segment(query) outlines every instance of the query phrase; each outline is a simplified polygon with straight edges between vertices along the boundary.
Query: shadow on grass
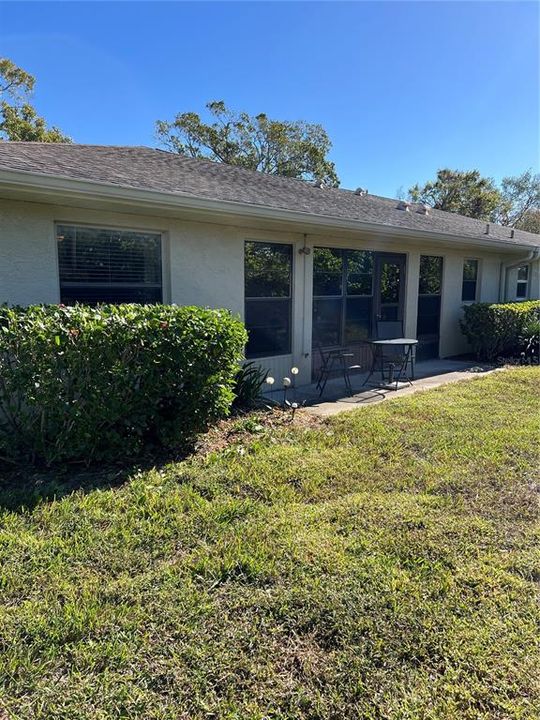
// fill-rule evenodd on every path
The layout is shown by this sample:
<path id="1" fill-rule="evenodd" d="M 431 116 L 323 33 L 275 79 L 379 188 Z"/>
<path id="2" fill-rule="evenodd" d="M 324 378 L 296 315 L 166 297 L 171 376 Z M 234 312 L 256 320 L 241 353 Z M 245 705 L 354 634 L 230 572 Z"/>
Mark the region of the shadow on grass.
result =
<path id="1" fill-rule="evenodd" d="M 41 503 L 60 499 L 76 491 L 89 492 L 99 489 L 104 490 L 120 487 L 138 472 L 162 467 L 170 463 L 180 461 L 189 456 L 192 450 L 187 450 L 182 453 L 176 452 L 149 454 L 122 462 L 95 464 L 84 468 L 79 465 L 67 464 L 50 468 L 40 469 L 30 465 L 13 468 L 0 464 L 0 510 L 19 512 L 33 509 Z"/>
<path id="2" fill-rule="evenodd" d="M 103 490 L 120 487 L 137 473 L 155 469 L 160 469 L 169 464 L 182 461 L 195 455 L 222 450 L 237 438 L 249 439 L 255 436 L 263 423 L 269 426 L 287 424 L 291 417 L 288 413 L 265 405 L 249 410 L 236 410 L 231 416 L 208 427 L 206 431 L 180 446 L 168 450 L 151 446 L 145 454 L 130 458 L 122 458 L 117 462 L 96 462 L 87 466 L 80 463 L 67 463 L 46 468 L 33 465 L 10 465 L 0 459 L 0 510 L 19 512 L 32 509 L 42 502 L 58 500 L 76 491 L 89 492 L 99 489 Z"/>

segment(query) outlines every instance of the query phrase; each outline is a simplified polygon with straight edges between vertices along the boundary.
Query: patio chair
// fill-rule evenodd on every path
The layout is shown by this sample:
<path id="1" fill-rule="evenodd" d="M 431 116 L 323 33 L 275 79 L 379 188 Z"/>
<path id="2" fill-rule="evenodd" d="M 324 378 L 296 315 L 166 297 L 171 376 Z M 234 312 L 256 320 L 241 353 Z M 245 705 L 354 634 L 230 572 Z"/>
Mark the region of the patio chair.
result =
<path id="1" fill-rule="evenodd" d="M 325 389 L 328 380 L 331 375 L 342 375 L 348 393 L 352 396 L 353 392 L 349 372 L 362 369 L 360 365 L 350 364 L 350 358 L 354 358 L 354 354 L 347 347 L 324 348 L 317 344 L 317 350 L 320 356 L 321 362 L 318 373 L 316 387 L 319 391 L 319 397 L 321 397 Z"/>

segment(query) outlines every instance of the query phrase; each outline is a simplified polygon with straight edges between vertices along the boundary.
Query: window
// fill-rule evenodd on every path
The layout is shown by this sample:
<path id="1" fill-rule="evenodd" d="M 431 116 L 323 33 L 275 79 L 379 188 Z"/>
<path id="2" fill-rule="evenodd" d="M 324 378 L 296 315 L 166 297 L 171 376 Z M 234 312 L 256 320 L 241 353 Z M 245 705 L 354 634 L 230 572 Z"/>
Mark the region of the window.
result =
<path id="1" fill-rule="evenodd" d="M 160 303 L 162 298 L 161 239 L 160 234 L 123 230 L 57 225 L 57 236 L 61 303 L 70 304 L 77 302 L 88 304 L 132 302 L 137 303 Z"/>
<path id="2" fill-rule="evenodd" d="M 291 299 L 292 277 L 292 245 L 246 241 L 245 246 L 245 322 L 249 337 L 246 352 L 247 357 L 251 358 L 287 354 L 291 352 Z"/>
<path id="3" fill-rule="evenodd" d="M 442 283 L 443 267 L 443 258 L 438 256 L 428 256 L 422 255 L 420 259 L 417 322 L 417 337 L 419 341 L 416 353 L 417 360 L 424 360 L 438 357 L 439 353 L 440 327 L 440 318 Z"/>
<path id="4" fill-rule="evenodd" d="M 517 274 L 516 299 L 526 299 L 528 295 L 528 277 L 529 269 L 528 265 L 518 267 Z"/>
<path id="5" fill-rule="evenodd" d="M 368 251 L 346 250 L 319 247 L 314 249 L 313 282 L 313 346 L 319 345 L 323 347 L 359 342 L 371 336 L 371 328 L 373 284 L 373 253 Z"/>
<path id="6" fill-rule="evenodd" d="M 438 256 L 430 256 L 422 255 L 420 258 L 419 283 L 419 295 L 440 295 L 442 287 L 442 278 L 443 258 Z"/>
<path id="7" fill-rule="evenodd" d="M 463 267 L 462 298 L 462 301 L 475 301 L 477 296 L 478 264 L 478 260 L 474 259 L 465 259 Z"/>

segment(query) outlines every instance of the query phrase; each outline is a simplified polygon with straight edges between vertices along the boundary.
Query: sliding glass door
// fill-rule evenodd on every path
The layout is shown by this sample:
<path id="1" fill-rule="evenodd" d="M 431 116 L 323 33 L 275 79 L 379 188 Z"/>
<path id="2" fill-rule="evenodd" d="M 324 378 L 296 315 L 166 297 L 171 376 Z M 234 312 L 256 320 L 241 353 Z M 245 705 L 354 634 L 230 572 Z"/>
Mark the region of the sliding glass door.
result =
<path id="1" fill-rule="evenodd" d="M 376 320 L 403 320 L 404 285 L 406 256 L 398 254 L 377 253 L 370 251 L 319 247 L 314 249 L 313 278 L 313 318 L 312 335 L 314 370 L 318 365 L 321 349 L 347 346 L 354 354 L 354 363 L 364 365 L 369 363 L 370 351 L 366 341 L 376 336 Z"/>
<path id="2" fill-rule="evenodd" d="M 368 251 L 345 250 L 333 248 L 314 248 L 313 288 L 313 346 L 330 347 L 359 342 L 371 337 L 373 298 L 373 253 Z"/>

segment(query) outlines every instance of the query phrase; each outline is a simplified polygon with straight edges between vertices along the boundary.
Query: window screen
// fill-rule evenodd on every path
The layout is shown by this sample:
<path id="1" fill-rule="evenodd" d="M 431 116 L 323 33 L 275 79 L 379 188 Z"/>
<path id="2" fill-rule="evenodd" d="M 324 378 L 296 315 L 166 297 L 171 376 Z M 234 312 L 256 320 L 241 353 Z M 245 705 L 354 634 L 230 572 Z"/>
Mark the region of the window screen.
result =
<path id="1" fill-rule="evenodd" d="M 328 347 L 345 343 L 358 343 L 371 336 L 374 255 L 371 251 L 316 247 L 314 251 L 313 268 L 313 325 L 312 338 L 314 346 Z"/>
<path id="2" fill-rule="evenodd" d="M 526 299 L 528 294 L 528 279 L 529 267 L 526 265 L 518 268 L 517 275 L 516 299 Z"/>
<path id="3" fill-rule="evenodd" d="M 462 301 L 475 301 L 477 297 L 478 264 L 478 260 L 474 259 L 465 259 L 463 267 L 462 296 Z"/>
<path id="4" fill-rule="evenodd" d="M 57 225 L 57 235 L 61 302 L 68 304 L 79 302 L 88 304 L 129 302 L 140 303 L 159 303 L 162 299 L 161 235 L 153 233 L 62 225 Z"/>
<path id="5" fill-rule="evenodd" d="M 249 337 L 245 355 L 251 358 L 287 354 L 291 352 L 291 298 L 292 276 L 292 245 L 246 241 L 245 246 L 245 322 Z"/>

